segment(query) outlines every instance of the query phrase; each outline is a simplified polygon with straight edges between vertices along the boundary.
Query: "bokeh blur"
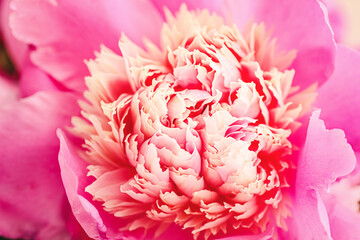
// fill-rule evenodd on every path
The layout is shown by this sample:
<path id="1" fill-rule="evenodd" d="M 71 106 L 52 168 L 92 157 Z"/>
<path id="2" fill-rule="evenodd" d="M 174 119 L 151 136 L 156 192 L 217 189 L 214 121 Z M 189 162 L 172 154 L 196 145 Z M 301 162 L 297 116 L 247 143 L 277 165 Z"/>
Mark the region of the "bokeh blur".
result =
<path id="1" fill-rule="evenodd" d="M 342 22 L 343 28 L 341 32 L 342 36 L 340 37 L 340 41 L 344 44 L 348 46 L 356 49 L 360 49 L 360 0 L 334 0 L 332 7 L 332 12 L 339 11 L 338 20 Z"/>

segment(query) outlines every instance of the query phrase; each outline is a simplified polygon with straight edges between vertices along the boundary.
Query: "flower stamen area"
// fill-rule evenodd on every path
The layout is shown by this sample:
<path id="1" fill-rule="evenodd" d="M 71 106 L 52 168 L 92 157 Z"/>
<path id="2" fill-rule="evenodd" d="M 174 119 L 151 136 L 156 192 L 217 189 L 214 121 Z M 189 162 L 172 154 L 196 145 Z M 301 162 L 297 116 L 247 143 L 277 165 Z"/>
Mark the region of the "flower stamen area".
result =
<path id="1" fill-rule="evenodd" d="M 289 168 L 294 164 L 289 160 L 294 148 L 288 137 L 301 125 L 297 120 L 308 111 L 315 96 L 313 88 L 300 92 L 292 85 L 295 71 L 289 68 L 296 55 L 294 51 L 283 53 L 276 50 L 276 42 L 266 30 L 264 24 L 252 24 L 241 33 L 236 26 L 226 26 L 220 17 L 205 10 L 192 12 L 184 4 L 175 16 L 166 10 L 166 19 L 161 34 L 161 48 L 146 41 L 144 50 L 122 35 L 119 44 L 122 57 L 103 46 L 96 59 L 86 62 L 91 75 L 85 79 L 88 89 L 84 94 L 87 101 L 81 102 L 82 117 L 74 117 L 72 132 L 85 140 L 81 156 L 88 164 L 88 175 L 94 177 L 95 181 L 85 189 L 97 201 L 102 202 L 104 210 L 128 223 L 119 227 L 119 231 L 131 231 L 141 228 L 156 229 L 156 237 L 172 223 L 190 230 L 195 238 L 235 232 L 243 234 L 264 232 L 272 218 L 280 228 L 287 229 L 284 220 L 290 213 L 288 209 L 289 202 L 287 176 Z"/>

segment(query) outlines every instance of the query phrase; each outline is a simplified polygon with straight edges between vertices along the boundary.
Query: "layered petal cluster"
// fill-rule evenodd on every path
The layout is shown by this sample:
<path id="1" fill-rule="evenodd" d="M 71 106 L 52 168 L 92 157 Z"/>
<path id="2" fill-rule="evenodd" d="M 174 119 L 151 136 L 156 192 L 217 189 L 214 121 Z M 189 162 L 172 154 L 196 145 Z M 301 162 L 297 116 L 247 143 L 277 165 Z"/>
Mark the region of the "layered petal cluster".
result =
<path id="1" fill-rule="evenodd" d="M 167 20 L 161 32 L 161 49 L 146 41 L 146 51 L 122 36 L 119 43 L 122 57 L 103 46 L 96 59 L 87 62 L 91 75 L 85 79 L 88 89 L 85 93 L 86 101 L 81 102 L 82 118 L 74 117 L 72 133 L 86 140 L 80 155 L 88 163 L 88 174 L 96 180 L 85 189 L 96 200 L 102 202 L 104 210 L 121 219 L 126 219 L 129 223 L 118 230 L 129 230 L 158 228 L 157 235 L 169 225 L 175 223 L 185 229 L 190 228 L 195 238 L 202 234 L 207 238 L 211 235 L 224 234 L 235 229 L 242 234 L 265 232 L 270 220 L 274 218 L 277 226 L 286 229 L 285 219 L 289 214 L 289 202 L 287 177 L 289 170 L 295 164 L 289 158 L 294 148 L 288 137 L 299 127 L 298 118 L 308 111 L 314 99 L 316 86 L 312 86 L 300 93 L 292 84 L 295 71 L 289 68 L 296 54 L 293 50 L 287 53 L 279 52 L 276 47 L 276 40 L 271 38 L 263 24 L 252 24 L 242 33 L 234 26 L 225 25 L 220 17 L 207 11 L 188 11 L 184 4 L 176 15 L 166 12 Z"/>
<path id="2" fill-rule="evenodd" d="M 334 42 L 341 27 L 334 19 L 330 4 L 324 0 L 223 0 L 192 1 L 136 0 L 127 1 L 47 0 L 0 0 L 0 26 L 1 36 L 19 74 L 19 79 L 10 79 L 0 71 L 0 236 L 39 240 L 56 239 L 154 239 L 186 239 L 207 237 L 219 239 L 355 239 L 359 237 L 359 214 L 356 210 L 358 170 L 348 177 L 355 165 L 354 151 L 360 151 L 359 104 L 360 54 Z M 56 130 L 70 124 L 70 117 L 79 115 L 77 102 L 87 83 L 86 100 L 81 102 L 82 117 L 74 118 L 72 132 L 84 141 L 78 141 L 60 130 L 56 139 Z M 190 9 L 207 9 L 226 19 L 205 12 L 189 12 L 184 8 L 175 16 L 163 11 L 164 6 L 176 14 L 182 2 Z M 316 107 L 322 108 L 310 117 L 300 117 L 308 111 L 315 96 L 313 83 L 318 83 Z M 104 45 L 94 59 L 84 63 L 84 59 L 92 59 L 102 43 Z M 344 132 L 330 128 L 342 128 Z"/>

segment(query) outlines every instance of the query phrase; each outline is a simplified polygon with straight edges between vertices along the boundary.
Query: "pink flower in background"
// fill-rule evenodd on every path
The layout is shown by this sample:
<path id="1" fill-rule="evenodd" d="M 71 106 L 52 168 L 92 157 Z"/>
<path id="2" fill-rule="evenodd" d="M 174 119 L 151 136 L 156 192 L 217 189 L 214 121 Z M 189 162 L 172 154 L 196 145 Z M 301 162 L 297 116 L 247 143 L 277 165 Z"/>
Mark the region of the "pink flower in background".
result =
<path id="1" fill-rule="evenodd" d="M 68 199 L 73 215 L 90 238 L 99 239 L 177 238 L 182 239 L 202 238 L 243 239 L 351 239 L 358 236 L 357 222 L 344 220 L 356 218 L 357 212 L 341 211 L 341 199 L 331 198 L 326 191 L 331 184 L 354 169 L 356 160 L 353 149 L 358 152 L 360 131 L 357 125 L 359 96 L 359 54 L 336 44 L 328 24 L 325 6 L 320 1 L 211 1 L 187 2 L 187 8 L 177 1 L 65 1 L 15 0 L 11 3 L 10 25 L 14 35 L 26 49 L 24 55 L 18 56 L 18 67 L 22 69 L 18 91 L 24 98 L 0 107 L 1 143 L 4 155 L 1 159 L 1 185 L 5 190 L 0 195 L 1 211 L 0 234 L 13 238 L 58 239 L 75 238 L 84 239 L 75 233 L 78 228 L 67 206 Z M 59 157 L 62 181 L 59 174 L 56 155 L 59 148 L 54 130 L 70 125 L 71 116 L 73 127 L 57 131 L 61 144 Z M 325 126 L 343 128 L 351 146 L 347 144 L 343 130 L 326 130 Z M 309 122 L 309 116 L 314 106 L 322 109 L 313 112 Z M 74 102 L 81 99 L 79 108 Z M 66 198 L 61 184 L 65 186 Z"/>

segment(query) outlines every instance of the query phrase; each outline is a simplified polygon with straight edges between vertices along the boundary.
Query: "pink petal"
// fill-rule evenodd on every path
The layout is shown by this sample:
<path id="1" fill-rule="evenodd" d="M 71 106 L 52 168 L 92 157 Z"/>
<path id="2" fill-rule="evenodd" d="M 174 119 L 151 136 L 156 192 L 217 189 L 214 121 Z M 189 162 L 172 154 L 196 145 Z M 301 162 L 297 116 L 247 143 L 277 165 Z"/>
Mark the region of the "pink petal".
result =
<path id="1" fill-rule="evenodd" d="M 360 215 L 358 212 L 354 212 L 350 210 L 341 204 L 336 202 L 334 198 L 329 198 L 326 202 L 326 206 L 328 211 L 329 219 L 330 226 L 333 239 L 337 240 L 360 239 L 360 230 L 359 226 L 360 220 Z"/>
<path id="2" fill-rule="evenodd" d="M 61 171 L 61 175 L 67 196 L 72 209 L 73 214 L 88 236 L 93 239 L 122 239 L 126 233 L 118 230 L 126 224 L 126 223 L 104 211 L 101 202 L 95 202 L 90 199 L 92 199 L 91 195 L 85 192 L 85 187 L 91 184 L 94 179 L 90 177 L 87 177 L 87 165 L 84 160 L 80 159 L 76 153 L 76 143 L 70 140 L 62 130 L 58 130 L 57 134 L 60 140 L 60 145 L 59 160 Z M 137 239 L 130 236 L 132 235 L 140 234 L 136 231 L 129 236 L 129 239 Z"/>
<path id="3" fill-rule="evenodd" d="M 347 23 L 346 19 L 346 15 L 342 5 L 341 6 L 340 1 L 328 0 L 323 0 L 323 1 L 327 8 L 328 9 L 329 21 L 334 32 L 335 41 L 338 43 L 340 42 L 344 42 L 346 35 L 346 23 Z"/>
<path id="4" fill-rule="evenodd" d="M 19 96 L 19 90 L 17 84 L 4 76 L 0 74 L 0 108 L 5 105 L 13 102 L 17 100 Z"/>
<path id="5" fill-rule="evenodd" d="M 181 227 L 174 224 L 172 224 L 166 229 L 164 233 L 161 234 L 157 240 L 169 240 L 169 239 L 173 240 L 177 240 L 192 239 L 193 237 L 190 230 L 185 230 L 181 228 Z M 146 239 L 150 240 L 154 238 L 146 238 Z"/>
<path id="6" fill-rule="evenodd" d="M 127 222 L 105 212 L 100 202 L 95 202 L 91 200 L 92 197 L 84 191 L 85 187 L 89 185 L 94 180 L 86 176 L 87 172 L 87 164 L 77 156 L 75 143 L 69 139 L 65 133 L 60 130 L 58 132 L 58 136 L 60 140 L 60 147 L 59 160 L 61 171 L 61 175 L 65 187 L 66 193 L 74 215 L 89 237 L 96 239 L 122 239 L 121 237 L 128 239 L 141 239 L 142 231 L 124 232 L 119 231 L 119 229 L 127 224 Z M 172 225 L 160 235 L 159 239 L 169 239 L 171 235 L 171 239 L 188 239 L 191 235 L 190 231 L 183 230 L 178 226 Z M 151 230 L 145 239 L 153 239 L 152 235 L 155 231 Z"/>
<path id="7" fill-rule="evenodd" d="M 68 210 L 67 201 L 61 180 L 57 157 L 59 146 L 55 133 L 56 128 L 69 124 L 70 116 L 78 112 L 75 99 L 72 95 L 53 92 L 39 92 L 33 96 L 5 106 L 0 109 L 0 190 L 0 235 L 13 238 L 22 238 L 43 240 L 54 239 L 62 240 L 69 239 L 65 224 L 66 215 Z"/>
<path id="8" fill-rule="evenodd" d="M 307 239 L 326 240 L 330 240 L 331 236 L 329 224 L 328 217 L 324 204 L 320 196 L 317 191 L 313 189 L 308 189 L 302 188 L 297 190 L 296 196 L 296 200 L 293 204 L 291 211 L 293 218 L 287 219 L 288 231 L 280 231 L 281 239 L 285 240 L 290 239 Z"/>
<path id="9" fill-rule="evenodd" d="M 319 90 L 319 94 L 316 105 L 322 109 L 322 117 L 325 121 L 328 127 L 335 128 L 340 128 L 344 130 L 349 141 L 357 152 L 360 150 L 360 123 L 359 125 L 360 113 L 359 109 L 360 103 L 360 56 L 359 52 L 351 50 L 338 44 L 335 69 L 334 73 L 331 77 Z"/>
<path id="10" fill-rule="evenodd" d="M 107 229 L 97 210 L 82 194 L 85 195 L 84 190 L 81 192 L 81 187 L 84 188 L 87 184 L 87 180 L 86 176 L 87 172 L 85 162 L 79 158 L 72 147 L 68 142 L 67 138 L 63 132 L 59 130 L 57 134 L 60 140 L 60 145 L 59 160 L 61 171 L 61 175 L 68 199 L 75 217 L 89 237 L 100 239 L 106 239 L 106 233 Z"/>
<path id="11" fill-rule="evenodd" d="M 151 0 L 159 12 L 163 14 L 164 7 L 168 8 L 172 13 L 176 13 L 179 9 L 181 4 L 185 3 L 189 10 L 200 9 L 207 9 L 212 12 L 215 12 L 219 14 L 222 14 L 223 0 L 199 0 L 195 1 L 187 0 L 182 1 L 178 0 Z"/>
<path id="12" fill-rule="evenodd" d="M 348 174 L 354 169 L 356 162 L 355 155 L 351 147 L 347 142 L 343 131 L 338 129 L 328 130 L 326 129 L 323 121 L 319 119 L 320 111 L 317 111 L 312 114 L 308 128 L 305 144 L 298 163 L 298 170 L 296 182 L 296 191 L 295 198 L 292 209 L 292 215 L 295 216 L 287 221 L 290 229 L 288 238 L 295 237 L 299 239 L 330 239 L 330 227 L 327 212 L 324 204 L 317 190 L 322 191 L 338 178 Z"/>
<path id="13" fill-rule="evenodd" d="M 31 54 L 31 58 L 34 64 L 58 80 L 64 82 L 65 85 L 75 90 L 80 91 L 84 89 L 84 84 L 83 77 L 89 74 L 84 63 L 84 59 L 94 58 L 94 51 L 101 49 L 99 44 L 103 44 L 112 49 L 118 51 L 118 42 L 122 31 L 131 39 L 140 44 L 145 36 L 157 44 L 162 21 L 161 17 L 151 3 L 141 0 L 127 1 L 123 0 L 95 1 L 80 0 L 76 1 L 64 0 L 55 0 L 51 1 L 39 0 L 14 0 L 11 6 L 14 11 L 10 18 L 10 24 L 14 31 L 14 35 L 20 40 L 28 44 L 34 45 L 35 49 Z"/>
<path id="14" fill-rule="evenodd" d="M 218 238 L 215 240 L 267 240 L 271 239 L 274 234 L 274 227 L 272 226 L 268 226 L 266 230 L 262 233 L 258 234 L 247 235 L 243 235 L 231 236 L 222 238 Z"/>
<path id="15" fill-rule="evenodd" d="M 19 81 L 20 89 L 22 97 L 27 97 L 32 95 L 39 91 L 62 90 L 65 88 L 61 86 L 61 84 L 54 80 L 45 73 L 31 63 L 30 60 L 27 60 L 23 67 Z"/>
<path id="16" fill-rule="evenodd" d="M 85 240 L 91 240 L 85 232 L 72 213 L 71 214 L 67 220 L 67 228 L 69 232 L 71 235 L 71 239 L 76 240 L 74 239 Z"/>
<path id="17" fill-rule="evenodd" d="M 351 147 L 347 142 L 343 131 L 339 129 L 326 130 L 326 129 L 323 121 L 319 119 L 320 111 L 315 111 L 312 115 L 309 124 L 304 148 L 301 154 L 298 166 L 298 170 L 297 183 L 303 186 L 309 186 L 314 188 L 319 187 L 327 187 L 338 178 L 347 175 L 355 168 L 356 162 L 356 158 L 354 152 Z"/>
<path id="18" fill-rule="evenodd" d="M 303 87 L 311 84 L 315 82 L 323 83 L 329 77 L 333 71 L 334 66 L 335 48 L 332 31 L 327 20 L 327 14 L 325 8 L 321 2 L 314 0 L 291 1 L 285 0 L 276 0 L 272 1 L 264 0 L 257 1 L 249 0 L 245 1 L 227 0 L 227 8 L 238 27 L 243 27 L 250 19 L 254 19 L 257 23 L 264 22 L 267 29 L 273 30 L 273 36 L 277 38 L 277 42 L 279 49 L 288 51 L 293 49 L 297 50 L 297 56 L 291 68 L 295 68 L 295 74 L 294 85 L 298 85 Z"/>
<path id="19" fill-rule="evenodd" d="M 25 43 L 21 42 L 14 37 L 12 33 L 9 25 L 10 7 L 10 0 L 4 0 L 1 2 L 0 0 L 0 28 L 5 46 L 12 60 L 16 66 L 17 68 L 21 69 L 28 54 L 28 47 Z"/>

